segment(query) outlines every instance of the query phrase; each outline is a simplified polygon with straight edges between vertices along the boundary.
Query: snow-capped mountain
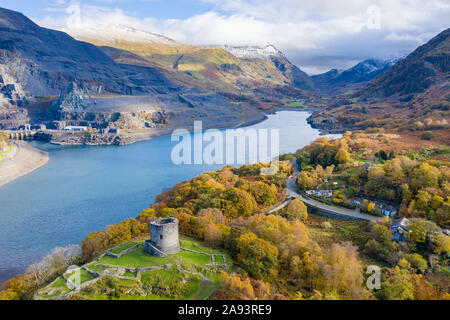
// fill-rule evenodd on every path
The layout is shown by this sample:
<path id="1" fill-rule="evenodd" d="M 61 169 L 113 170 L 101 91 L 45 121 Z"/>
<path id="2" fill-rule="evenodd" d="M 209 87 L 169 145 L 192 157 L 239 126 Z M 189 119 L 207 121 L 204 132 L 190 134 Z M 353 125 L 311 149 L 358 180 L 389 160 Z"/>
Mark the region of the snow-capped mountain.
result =
<path id="1" fill-rule="evenodd" d="M 356 82 L 369 81 L 373 79 L 386 71 L 394 65 L 399 59 L 382 60 L 378 59 L 369 59 L 359 63 L 353 67 L 349 69 L 342 72 L 336 79 L 339 81 L 348 81 L 354 83 Z"/>
<path id="2" fill-rule="evenodd" d="M 382 75 L 396 63 L 404 57 L 397 57 L 386 60 L 378 59 L 367 59 L 346 70 L 340 70 L 334 69 L 322 74 L 312 76 L 313 81 L 318 89 L 325 93 L 335 93 L 337 92 L 342 93 L 347 90 L 358 89 L 368 82 Z"/>
<path id="3" fill-rule="evenodd" d="M 268 59 L 273 56 L 278 57 L 284 57 L 283 53 L 277 49 L 274 45 L 270 44 L 262 47 L 258 46 L 233 46 L 229 45 L 215 46 L 223 49 L 227 51 L 240 58 L 247 59 Z"/>
<path id="4" fill-rule="evenodd" d="M 154 33 L 137 29 L 133 27 L 122 25 L 98 25 L 93 28 L 71 28 L 63 31 L 68 33 L 73 37 L 77 39 L 93 39 L 104 42 L 124 41 L 135 42 L 141 42 L 161 44 L 172 46 L 184 46 L 184 44 L 159 34 Z"/>

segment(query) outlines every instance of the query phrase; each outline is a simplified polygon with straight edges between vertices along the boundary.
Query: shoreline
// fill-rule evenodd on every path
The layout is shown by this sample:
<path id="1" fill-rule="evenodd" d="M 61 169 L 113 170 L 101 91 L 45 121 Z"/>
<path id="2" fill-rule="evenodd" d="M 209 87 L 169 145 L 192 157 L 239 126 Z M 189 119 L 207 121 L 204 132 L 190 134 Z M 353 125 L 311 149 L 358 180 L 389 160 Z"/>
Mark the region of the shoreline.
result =
<path id="1" fill-rule="evenodd" d="M 16 154 L 10 159 L 6 159 L 0 162 L 0 187 L 1 187 L 19 178 L 28 174 L 45 165 L 49 161 L 49 157 L 48 153 L 38 149 L 31 146 L 25 141 L 17 141 L 16 143 L 18 147 Z"/>
<path id="2" fill-rule="evenodd" d="M 26 175 L 43 166 L 49 161 L 49 156 L 47 152 L 38 149 L 30 146 L 27 142 L 18 140 L 16 143 L 19 147 L 17 153 L 12 159 L 4 160 L 4 163 L 0 162 L 0 188 L 9 183 L 21 177 Z M 268 115 L 272 115 L 282 111 L 290 111 L 311 113 L 317 110 L 317 108 L 288 108 L 278 107 L 267 112 L 258 112 L 252 116 L 250 120 L 242 121 L 238 123 L 231 124 L 226 122 L 220 124 L 215 118 L 204 126 L 203 130 L 212 129 L 243 128 L 260 123 L 268 119 Z M 182 123 L 177 126 L 168 126 L 149 131 L 124 134 L 123 137 L 129 141 L 123 145 L 150 140 L 156 138 L 168 136 L 178 127 L 183 127 Z M 83 145 L 103 146 L 103 144 L 91 144 L 83 143 L 77 144 L 52 142 L 51 140 L 49 143 L 62 146 Z M 186 128 L 192 130 L 192 124 Z"/>
<path id="3" fill-rule="evenodd" d="M 267 112 L 260 112 L 249 117 L 251 119 L 246 119 L 246 121 L 240 121 L 240 123 L 236 123 L 232 126 L 228 126 L 229 123 L 223 123 L 217 127 L 223 127 L 217 129 L 236 128 L 241 128 L 251 126 L 264 121 L 268 119 L 268 116 L 273 115 L 279 112 L 284 111 L 288 111 L 305 112 L 310 113 L 316 110 L 309 108 L 308 109 L 304 108 L 300 109 L 296 108 L 276 108 Z M 140 142 L 160 137 L 166 136 L 170 136 L 173 129 L 173 125 L 163 128 L 159 128 L 159 130 L 152 130 L 151 132 L 147 132 L 138 134 L 138 138 L 135 142 Z M 36 148 L 32 147 L 27 143 L 22 141 L 17 141 L 26 145 L 30 149 L 34 149 L 34 151 L 39 151 L 47 156 L 47 160 L 39 166 L 28 172 L 23 172 L 19 175 L 17 175 L 14 179 L 21 177 L 46 164 L 49 158 L 47 153 Z M 216 121 L 212 121 L 206 125 L 205 125 L 203 129 L 206 130 L 215 125 L 221 124 Z M 4 271 L 0 269 L 0 275 L 3 271 L 12 273 L 13 275 L 8 274 L 8 279 L 21 272 L 12 271 L 8 269 Z M 2 185 L 0 182 L 0 189 Z M 0 172 L 1 174 L 1 167 Z M 0 282 L 1 285 L 1 279 Z"/>

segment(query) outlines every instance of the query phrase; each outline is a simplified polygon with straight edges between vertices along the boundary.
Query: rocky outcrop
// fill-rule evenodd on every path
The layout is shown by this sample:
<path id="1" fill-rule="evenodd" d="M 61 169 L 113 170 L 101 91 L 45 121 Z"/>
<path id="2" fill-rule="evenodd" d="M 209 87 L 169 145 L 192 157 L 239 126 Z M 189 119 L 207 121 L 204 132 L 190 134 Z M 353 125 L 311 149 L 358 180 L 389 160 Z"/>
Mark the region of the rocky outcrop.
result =
<path id="1" fill-rule="evenodd" d="M 137 141 L 130 136 L 112 134 L 88 133 L 56 133 L 52 135 L 50 142 L 54 144 L 65 145 L 125 145 L 133 143 Z"/>
<path id="2" fill-rule="evenodd" d="M 5 77 L 13 78 L 16 83 L 20 83 L 25 94 L 29 97 L 60 94 L 66 92 L 66 88 L 74 81 L 79 85 L 87 88 L 89 92 L 100 93 L 105 92 L 121 94 L 150 94 L 167 93 L 181 89 L 172 83 L 154 68 L 120 64 L 115 62 L 98 48 L 85 42 L 77 41 L 65 33 L 40 27 L 20 13 L 0 8 L 0 66 L 0 74 L 4 80 Z"/>
<path id="3" fill-rule="evenodd" d="M 3 104 L 0 96 L 0 130 L 7 130 L 16 128 L 29 122 L 27 111 L 10 104 L 6 101 L 3 100 Z"/>

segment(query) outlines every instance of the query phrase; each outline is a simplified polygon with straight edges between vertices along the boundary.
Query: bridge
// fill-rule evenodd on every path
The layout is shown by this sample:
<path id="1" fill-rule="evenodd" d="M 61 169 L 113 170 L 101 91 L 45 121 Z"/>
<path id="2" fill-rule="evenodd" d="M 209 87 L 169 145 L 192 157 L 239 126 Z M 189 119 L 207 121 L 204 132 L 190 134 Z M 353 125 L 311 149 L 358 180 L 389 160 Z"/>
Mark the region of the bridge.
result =
<path id="1" fill-rule="evenodd" d="M 47 141 L 51 138 L 51 134 L 43 131 L 29 130 L 17 130 L 13 131 L 5 131 L 5 132 L 10 140 L 42 140 Z"/>

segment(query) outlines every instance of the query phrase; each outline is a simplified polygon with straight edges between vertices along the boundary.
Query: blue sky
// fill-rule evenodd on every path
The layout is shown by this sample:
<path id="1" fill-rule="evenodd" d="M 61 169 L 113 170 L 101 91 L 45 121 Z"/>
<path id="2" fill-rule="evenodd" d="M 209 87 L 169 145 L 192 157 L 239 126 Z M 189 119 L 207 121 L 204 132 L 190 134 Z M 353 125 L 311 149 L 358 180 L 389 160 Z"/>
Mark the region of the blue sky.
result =
<path id="1" fill-rule="evenodd" d="M 285 53 L 291 61 L 310 74 L 323 72 L 333 68 L 343 69 L 349 67 L 362 60 L 370 58 L 390 58 L 407 54 L 443 30 L 449 27 L 450 1 L 446 0 L 303 0 L 34 0 L 8 0 L 0 2 L 0 6 L 21 12 L 42 26 L 65 31 L 73 35 L 82 35 L 87 32 L 115 32 L 117 26 L 128 26 L 145 31 L 161 34 L 182 42 L 199 45 L 217 45 L 221 44 L 242 45 L 260 45 L 273 44 Z"/>
<path id="2" fill-rule="evenodd" d="M 1 5 L 13 10 L 21 12 L 28 16 L 38 20 L 49 16 L 49 10 L 57 8 L 66 7 L 70 4 L 88 4 L 105 7 L 112 9 L 119 8 L 130 13 L 132 15 L 139 18 L 146 18 L 150 16 L 165 19 L 185 19 L 198 14 L 211 10 L 213 6 L 209 3 L 205 1 L 189 0 L 138 0 L 134 1 L 122 0 L 102 0 L 80 1 L 50 0 L 14 0 L 12 1 L 0 1 Z"/>

